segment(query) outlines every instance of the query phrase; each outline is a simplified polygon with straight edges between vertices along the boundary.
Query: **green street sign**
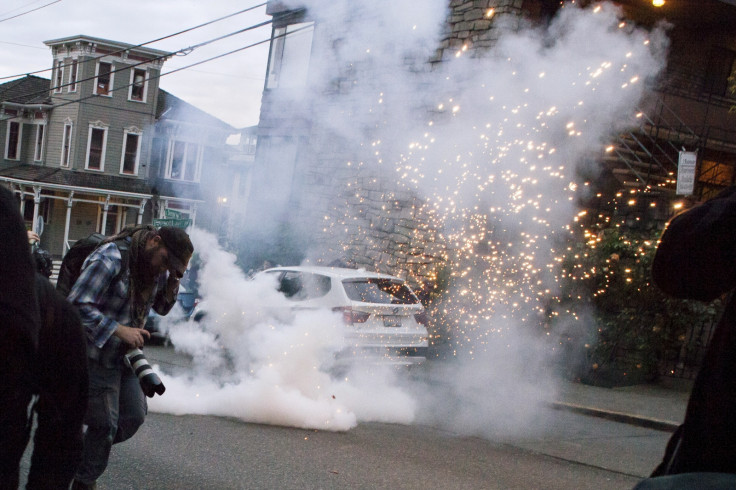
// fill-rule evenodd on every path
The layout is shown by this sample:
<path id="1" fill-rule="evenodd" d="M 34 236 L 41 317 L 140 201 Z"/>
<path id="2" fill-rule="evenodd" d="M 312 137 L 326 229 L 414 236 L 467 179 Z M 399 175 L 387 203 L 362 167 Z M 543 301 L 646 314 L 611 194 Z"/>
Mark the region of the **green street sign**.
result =
<path id="1" fill-rule="evenodd" d="M 153 219 L 153 227 L 159 228 L 164 226 L 173 227 L 184 229 L 188 228 L 192 224 L 192 220 L 190 219 L 163 218 L 165 219 Z"/>
<path id="2" fill-rule="evenodd" d="M 185 219 L 182 212 L 171 209 L 165 209 L 165 218 L 176 219 Z"/>

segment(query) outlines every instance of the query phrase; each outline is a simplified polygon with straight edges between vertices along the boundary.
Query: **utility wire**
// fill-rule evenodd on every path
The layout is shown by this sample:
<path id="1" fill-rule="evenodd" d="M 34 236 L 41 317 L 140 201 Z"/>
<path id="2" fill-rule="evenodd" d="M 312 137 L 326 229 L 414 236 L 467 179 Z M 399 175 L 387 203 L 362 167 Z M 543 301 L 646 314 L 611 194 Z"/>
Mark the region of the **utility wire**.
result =
<path id="1" fill-rule="evenodd" d="M 49 6 L 62 1 L 63 0 L 55 0 L 51 2 L 38 7 L 7 18 L 0 19 L 0 22 L 4 22 L 33 12 Z"/>
<path id="2" fill-rule="evenodd" d="M 47 52 L 47 48 L 43 48 L 39 46 L 35 46 L 17 43 L 5 41 L 0 41 L 0 44 L 5 44 L 18 46 L 25 47 L 42 50 L 46 50 Z M 17 77 L 25 75 L 25 74 L 21 75 L 17 75 L 14 77 Z"/>
<path id="3" fill-rule="evenodd" d="M 120 49 L 120 50 L 84 60 L 80 64 L 95 61 L 105 56 L 112 56 L 127 51 L 148 45 L 198 29 L 240 14 L 257 9 L 268 4 L 265 2 L 259 4 L 209 21 L 153 40 L 136 45 Z M 54 67 L 44 69 L 26 73 L 0 77 L 1 80 L 46 72 L 54 69 Z M 71 63 L 57 65 L 56 69 L 71 66 Z"/>
<path id="4" fill-rule="evenodd" d="M 33 1 L 11 9 L 6 11 L 0 12 L 0 16 L 3 16 L 23 9 L 32 5 L 40 3 L 43 0 L 35 0 Z"/>
<path id="5" fill-rule="evenodd" d="M 186 55 L 190 53 L 195 49 L 208 45 L 226 38 L 265 26 L 271 24 L 273 20 L 269 20 L 214 38 L 176 51 L 153 57 L 147 60 L 139 62 L 109 71 L 107 74 L 111 75 L 120 72 L 133 69 L 138 66 L 162 59 L 181 54 Z M 97 75 L 51 87 L 51 88 L 28 93 L 16 96 L 20 98 L 45 94 L 51 90 L 52 92 L 60 91 L 65 87 L 75 85 L 87 81 L 97 79 L 99 75 Z"/>
<path id="6" fill-rule="evenodd" d="M 263 44 L 267 43 L 275 39 L 285 37 L 313 27 L 311 25 L 303 27 L 260 41 L 220 54 L 165 73 L 161 73 L 146 78 L 144 82 L 156 79 L 217 59 Z M 62 103 L 53 105 L 53 109 L 65 106 L 70 104 L 81 103 L 91 98 L 101 96 L 97 94 L 91 94 L 79 99 L 68 100 Z M 135 112 L 143 114 L 151 114 L 149 112 L 130 110 L 125 108 L 110 106 L 102 106 L 98 104 L 88 104 L 91 105 L 129 112 Z M 110 92 L 126 89 L 135 84 L 131 83 L 126 85 L 115 88 L 111 88 Z M 0 118 L 0 122 L 16 118 L 18 116 L 10 116 L 8 117 Z"/>

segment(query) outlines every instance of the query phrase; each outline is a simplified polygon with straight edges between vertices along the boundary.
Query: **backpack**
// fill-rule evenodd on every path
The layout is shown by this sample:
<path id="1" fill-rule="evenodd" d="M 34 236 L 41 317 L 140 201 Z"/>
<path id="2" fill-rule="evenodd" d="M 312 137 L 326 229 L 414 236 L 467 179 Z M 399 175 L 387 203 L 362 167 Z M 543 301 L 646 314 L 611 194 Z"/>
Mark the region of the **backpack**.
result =
<path id="1" fill-rule="evenodd" d="M 73 246 L 68 250 L 62 261 L 57 281 L 56 288 L 64 297 L 68 296 L 70 291 L 81 274 L 82 266 L 85 260 L 95 249 L 104 244 L 108 237 L 99 233 L 92 233 L 92 234 L 75 242 Z M 120 251 L 122 259 L 122 268 L 113 281 L 118 281 L 122 276 L 128 267 L 129 256 L 128 251 L 128 242 L 124 238 L 112 242 L 117 245 Z"/>
<path id="2" fill-rule="evenodd" d="M 47 279 L 51 277 L 53 269 L 53 261 L 49 252 L 45 250 L 40 248 L 34 247 L 32 254 L 33 256 L 37 272 L 41 273 Z"/>

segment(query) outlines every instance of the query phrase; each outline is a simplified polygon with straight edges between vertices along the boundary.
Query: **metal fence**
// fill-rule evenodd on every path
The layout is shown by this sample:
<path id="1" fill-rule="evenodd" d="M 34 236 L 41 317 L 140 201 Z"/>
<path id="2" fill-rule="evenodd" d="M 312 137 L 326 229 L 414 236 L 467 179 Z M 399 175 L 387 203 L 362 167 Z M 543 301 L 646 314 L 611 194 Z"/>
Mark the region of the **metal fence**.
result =
<path id="1" fill-rule="evenodd" d="M 708 321 L 693 325 L 684 335 L 680 343 L 675 343 L 664 350 L 659 366 L 659 372 L 660 376 L 684 379 L 694 379 L 696 376 L 706 352 L 707 347 L 713 335 L 717 321 Z"/>

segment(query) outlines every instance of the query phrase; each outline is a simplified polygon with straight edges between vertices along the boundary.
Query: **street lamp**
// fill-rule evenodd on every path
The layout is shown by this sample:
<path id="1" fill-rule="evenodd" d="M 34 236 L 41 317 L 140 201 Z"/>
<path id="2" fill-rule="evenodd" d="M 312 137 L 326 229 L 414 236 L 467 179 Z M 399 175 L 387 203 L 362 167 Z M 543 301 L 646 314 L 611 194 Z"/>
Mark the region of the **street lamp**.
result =
<path id="1" fill-rule="evenodd" d="M 661 7 L 665 4 L 665 0 L 652 0 L 652 3 L 654 7 Z"/>

